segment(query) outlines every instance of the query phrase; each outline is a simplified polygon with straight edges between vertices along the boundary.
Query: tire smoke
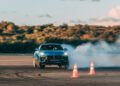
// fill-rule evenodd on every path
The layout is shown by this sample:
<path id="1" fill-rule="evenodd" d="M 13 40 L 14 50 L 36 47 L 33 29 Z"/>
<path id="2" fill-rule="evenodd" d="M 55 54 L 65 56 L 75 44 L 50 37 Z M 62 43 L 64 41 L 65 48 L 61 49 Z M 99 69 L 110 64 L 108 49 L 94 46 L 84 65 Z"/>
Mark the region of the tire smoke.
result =
<path id="1" fill-rule="evenodd" d="M 72 69 L 74 64 L 77 64 L 78 66 L 78 68 L 88 68 L 91 61 L 93 61 L 95 63 L 95 67 L 120 67 L 120 40 L 117 41 L 117 42 L 113 44 L 109 44 L 104 41 L 100 41 L 97 43 L 96 44 L 88 43 L 78 46 L 75 48 L 70 45 L 69 45 L 64 44 L 62 45 L 63 47 L 68 49 L 69 57 L 69 69 Z"/>

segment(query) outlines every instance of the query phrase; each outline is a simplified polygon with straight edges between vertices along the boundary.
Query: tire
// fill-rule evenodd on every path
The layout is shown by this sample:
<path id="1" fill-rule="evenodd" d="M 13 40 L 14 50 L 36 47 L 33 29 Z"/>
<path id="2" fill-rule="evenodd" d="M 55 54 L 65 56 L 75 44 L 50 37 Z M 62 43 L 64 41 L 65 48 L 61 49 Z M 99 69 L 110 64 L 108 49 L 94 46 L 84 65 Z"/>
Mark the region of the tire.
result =
<path id="1" fill-rule="evenodd" d="M 64 65 L 64 68 L 67 69 L 68 69 L 68 65 Z"/>
<path id="2" fill-rule="evenodd" d="M 64 68 L 67 69 L 69 68 L 69 62 L 66 62 L 68 63 L 64 65 Z"/>
<path id="3" fill-rule="evenodd" d="M 44 69 L 45 67 L 45 65 L 40 63 L 39 62 L 39 67 L 40 69 Z"/>
<path id="4" fill-rule="evenodd" d="M 62 68 L 62 65 L 60 64 L 57 66 L 60 68 Z"/>

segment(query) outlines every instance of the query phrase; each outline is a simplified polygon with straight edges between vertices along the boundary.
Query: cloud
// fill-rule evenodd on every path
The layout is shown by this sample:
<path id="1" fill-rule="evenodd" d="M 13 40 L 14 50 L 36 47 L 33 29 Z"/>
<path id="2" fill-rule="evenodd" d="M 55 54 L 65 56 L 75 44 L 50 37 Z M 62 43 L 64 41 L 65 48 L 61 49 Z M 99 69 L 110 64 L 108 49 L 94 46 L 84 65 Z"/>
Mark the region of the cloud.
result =
<path id="1" fill-rule="evenodd" d="M 104 18 L 98 19 L 92 18 L 94 19 L 89 19 L 89 22 L 107 22 L 111 21 L 116 22 L 120 22 L 120 19 L 118 19 L 110 17 L 106 17 Z"/>
<path id="2" fill-rule="evenodd" d="M 106 18 L 98 18 L 100 19 L 96 18 L 93 18 L 86 20 L 75 19 L 77 20 L 73 19 L 75 20 L 70 20 L 67 22 L 69 25 L 80 24 L 84 24 L 97 25 L 109 26 L 120 25 L 120 19 L 113 18 L 109 17 L 104 17 Z"/>
<path id="3" fill-rule="evenodd" d="M 80 23 L 85 23 L 87 22 L 79 19 L 75 19 L 77 20 L 71 20 L 68 22 L 73 23 L 77 23 L 75 24 Z"/>
<path id="4" fill-rule="evenodd" d="M 96 25 L 100 25 L 109 26 L 120 25 L 120 19 L 113 18 L 109 17 L 104 17 L 106 18 L 96 19 L 90 19 L 88 20 L 88 24 Z"/>
<path id="5" fill-rule="evenodd" d="M 100 0 L 92 0 L 90 1 L 97 2 L 102 1 Z"/>
<path id="6" fill-rule="evenodd" d="M 87 1 L 98 2 L 102 0 L 60 0 L 63 1 Z"/>
<path id="7" fill-rule="evenodd" d="M 78 19 L 74 20 L 70 20 L 70 23 L 75 24 L 87 24 L 96 25 L 100 25 L 109 26 L 120 25 L 120 6 L 116 6 L 111 9 L 110 10 L 109 12 L 108 10 L 108 15 L 102 18 L 91 18 L 87 20 L 80 20 Z"/>
<path id="8" fill-rule="evenodd" d="M 120 19 L 120 6 L 115 6 L 117 7 L 114 7 L 110 10 L 108 15 L 113 18 Z"/>
<path id="9" fill-rule="evenodd" d="M 1 14 L 14 14 L 18 12 L 15 11 L 0 11 Z"/>
<path id="10" fill-rule="evenodd" d="M 51 18 L 54 17 L 49 14 L 42 14 L 38 17 L 43 18 Z"/>
<path id="11" fill-rule="evenodd" d="M 107 16 L 103 18 L 99 19 L 95 19 L 93 18 L 94 19 L 89 19 L 88 23 L 89 22 L 91 24 L 98 25 L 111 26 L 116 25 L 120 25 L 120 6 L 116 6 L 112 8 L 111 7 L 110 11 L 109 11 Z"/>

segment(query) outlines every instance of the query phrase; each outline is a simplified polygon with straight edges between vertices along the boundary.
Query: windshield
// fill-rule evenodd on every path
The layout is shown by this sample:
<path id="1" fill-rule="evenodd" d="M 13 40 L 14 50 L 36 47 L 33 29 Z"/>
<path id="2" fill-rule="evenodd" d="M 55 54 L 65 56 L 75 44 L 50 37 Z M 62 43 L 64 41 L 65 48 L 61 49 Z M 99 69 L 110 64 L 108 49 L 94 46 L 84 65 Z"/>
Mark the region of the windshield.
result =
<path id="1" fill-rule="evenodd" d="M 63 50 L 63 48 L 59 45 L 42 45 L 40 50 Z"/>

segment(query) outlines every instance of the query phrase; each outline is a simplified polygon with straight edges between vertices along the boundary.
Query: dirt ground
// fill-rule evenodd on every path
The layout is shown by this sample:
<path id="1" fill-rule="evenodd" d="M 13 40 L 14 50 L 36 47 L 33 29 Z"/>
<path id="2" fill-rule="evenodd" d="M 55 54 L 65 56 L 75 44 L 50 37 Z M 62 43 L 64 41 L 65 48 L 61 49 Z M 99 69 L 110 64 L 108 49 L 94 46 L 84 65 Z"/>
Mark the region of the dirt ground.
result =
<path id="1" fill-rule="evenodd" d="M 120 69 L 96 69 L 96 74 L 95 76 L 91 76 L 87 73 L 89 73 L 89 69 L 84 69 L 86 70 L 80 69 L 79 70 L 79 78 L 72 78 L 72 70 L 62 69 L 64 68 L 59 69 L 58 67 L 48 66 L 44 69 L 34 69 L 32 66 L 32 56 L 30 55 L 24 56 L 26 55 L 0 55 L 0 86 L 120 86 Z"/>

